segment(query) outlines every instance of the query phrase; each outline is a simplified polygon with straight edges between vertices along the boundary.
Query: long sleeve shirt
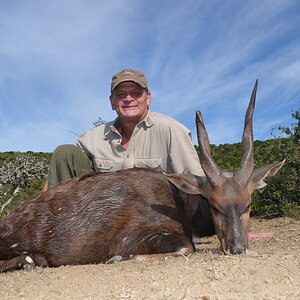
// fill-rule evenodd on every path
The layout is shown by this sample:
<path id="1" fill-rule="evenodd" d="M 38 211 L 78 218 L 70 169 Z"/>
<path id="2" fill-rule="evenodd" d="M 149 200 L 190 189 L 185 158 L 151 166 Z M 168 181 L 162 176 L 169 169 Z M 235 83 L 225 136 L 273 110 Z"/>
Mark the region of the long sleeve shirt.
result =
<path id="1" fill-rule="evenodd" d="M 119 119 L 96 127 L 91 130 L 84 133 L 77 142 L 77 145 L 84 150 L 94 163 L 94 167 L 97 172 L 107 172 L 136 167 L 139 168 L 148 168 L 167 173 L 188 173 L 200 176 L 204 175 L 198 156 L 192 143 L 191 132 L 183 125 L 174 119 L 170 117 L 157 113 L 149 111 L 145 119 L 136 125 L 128 145 L 126 149 L 121 145 L 122 137 L 117 128 L 119 123 Z"/>

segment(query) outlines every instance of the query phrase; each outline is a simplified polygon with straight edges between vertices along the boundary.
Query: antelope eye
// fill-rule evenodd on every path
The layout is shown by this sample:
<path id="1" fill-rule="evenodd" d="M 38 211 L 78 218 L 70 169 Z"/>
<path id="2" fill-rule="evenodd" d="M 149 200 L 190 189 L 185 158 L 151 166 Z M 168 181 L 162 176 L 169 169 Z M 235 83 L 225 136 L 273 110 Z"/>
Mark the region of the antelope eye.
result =
<path id="1" fill-rule="evenodd" d="M 218 209 L 214 206 L 210 204 L 210 206 L 211 210 L 217 213 L 218 213 Z"/>
<path id="2" fill-rule="evenodd" d="M 226 218 L 227 218 L 227 214 L 226 216 L 225 213 L 219 209 L 212 205 L 210 205 L 211 208 L 213 212 L 221 215 Z"/>
<path id="3" fill-rule="evenodd" d="M 248 205 L 243 211 L 242 214 L 244 214 L 248 212 L 249 212 L 249 211 L 251 208 L 251 203 L 249 204 Z"/>

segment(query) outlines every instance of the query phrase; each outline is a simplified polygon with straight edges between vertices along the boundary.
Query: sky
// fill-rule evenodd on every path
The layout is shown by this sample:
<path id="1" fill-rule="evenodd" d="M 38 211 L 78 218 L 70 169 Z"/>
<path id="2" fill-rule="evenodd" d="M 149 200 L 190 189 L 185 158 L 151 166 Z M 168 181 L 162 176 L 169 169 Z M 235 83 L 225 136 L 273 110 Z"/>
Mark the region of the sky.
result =
<path id="1" fill-rule="evenodd" d="M 53 152 L 58 145 L 75 143 L 79 135 L 94 127 L 93 123 L 100 117 L 106 121 L 114 120 L 116 116 L 109 103 L 110 85 L 113 74 L 125 68 L 133 68 L 143 71 L 147 78 L 152 96 L 151 110 L 174 117 L 192 131 L 193 141 L 196 145 L 195 110 L 201 111 L 212 144 L 237 143 L 241 138 L 245 113 L 254 83 L 258 79 L 257 101 L 254 116 L 254 138 L 259 141 L 271 138 L 271 129 L 278 126 L 290 126 L 294 120 L 290 114 L 300 106 L 300 1 L 296 0 L 230 0 L 226 1 L 210 0 L 108 0 L 0 0 L 0 152 L 15 151 Z"/>

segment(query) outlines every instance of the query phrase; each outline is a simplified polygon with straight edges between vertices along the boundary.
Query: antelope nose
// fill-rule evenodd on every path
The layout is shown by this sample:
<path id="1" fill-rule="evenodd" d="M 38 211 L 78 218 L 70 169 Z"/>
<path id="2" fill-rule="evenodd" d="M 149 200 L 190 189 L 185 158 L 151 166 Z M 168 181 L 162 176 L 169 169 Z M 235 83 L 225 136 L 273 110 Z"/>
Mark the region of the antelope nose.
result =
<path id="1" fill-rule="evenodd" d="M 236 254 L 240 254 L 246 251 L 246 247 L 243 245 L 237 244 L 239 245 L 235 245 L 232 247 L 230 247 L 230 253 L 234 255 Z"/>

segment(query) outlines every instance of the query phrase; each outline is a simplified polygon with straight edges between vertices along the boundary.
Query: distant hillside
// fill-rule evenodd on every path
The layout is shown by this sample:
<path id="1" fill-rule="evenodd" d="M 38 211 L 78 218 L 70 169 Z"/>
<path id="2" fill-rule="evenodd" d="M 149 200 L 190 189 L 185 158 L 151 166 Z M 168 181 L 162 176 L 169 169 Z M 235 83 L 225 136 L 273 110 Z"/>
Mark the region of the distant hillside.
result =
<path id="1" fill-rule="evenodd" d="M 255 216 L 268 217 L 282 216 L 286 215 L 298 218 L 300 217 L 300 153 L 300 143 L 291 138 L 278 138 L 265 141 L 255 141 L 255 163 L 256 167 L 281 161 L 286 158 L 286 163 L 275 177 L 269 178 L 267 187 L 263 193 L 255 192 L 253 196 L 252 214 Z M 32 197 L 40 192 L 47 174 L 51 153 L 40 153 L 28 152 L 24 153 L 16 152 L 5 152 L 0 154 L 0 205 L 2 217 L 9 214 L 15 207 L 25 200 Z M 212 145 L 212 154 L 216 162 L 221 169 L 225 171 L 234 171 L 240 162 L 241 156 L 241 146 L 239 142 L 236 144 Z M 6 203 L 11 199 L 10 204 Z M 198 146 L 195 147 L 198 152 Z"/>
<path id="2" fill-rule="evenodd" d="M 271 217 L 287 215 L 286 216 L 300 217 L 300 143 L 291 138 L 277 138 L 264 141 L 254 141 L 254 147 L 255 167 L 258 167 L 282 161 L 283 159 L 287 160 L 276 176 L 269 178 L 267 182 L 267 186 L 263 193 L 255 192 L 253 196 L 252 214 L 256 216 Z M 212 154 L 219 167 L 224 171 L 233 172 L 238 166 L 241 159 L 241 143 L 236 144 L 212 145 Z M 196 146 L 197 152 L 198 147 Z"/>

